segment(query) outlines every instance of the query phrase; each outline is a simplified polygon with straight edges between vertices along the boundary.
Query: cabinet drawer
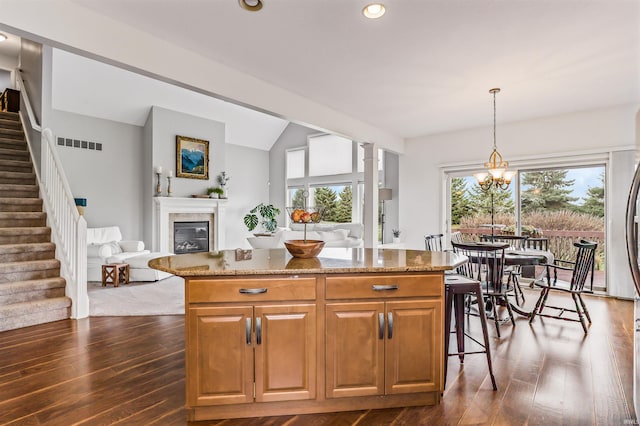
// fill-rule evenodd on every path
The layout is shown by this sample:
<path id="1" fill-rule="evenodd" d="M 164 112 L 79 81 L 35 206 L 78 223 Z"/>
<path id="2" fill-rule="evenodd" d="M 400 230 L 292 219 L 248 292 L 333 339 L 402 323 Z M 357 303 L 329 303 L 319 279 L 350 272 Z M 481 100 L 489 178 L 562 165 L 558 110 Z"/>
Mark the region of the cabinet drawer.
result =
<path id="1" fill-rule="evenodd" d="M 394 276 L 376 275 L 354 276 L 328 276 L 326 279 L 326 299 L 367 298 L 380 298 L 413 297 L 418 296 L 435 297 L 444 295 L 444 286 L 443 277 L 439 274 L 432 274 L 428 275 L 410 275 Z"/>
<path id="2" fill-rule="evenodd" d="M 238 302 L 271 301 L 294 300 L 315 300 L 316 294 L 316 278 L 275 278 L 253 279 L 223 279 L 219 280 L 203 279 L 188 279 L 187 303 Z"/>

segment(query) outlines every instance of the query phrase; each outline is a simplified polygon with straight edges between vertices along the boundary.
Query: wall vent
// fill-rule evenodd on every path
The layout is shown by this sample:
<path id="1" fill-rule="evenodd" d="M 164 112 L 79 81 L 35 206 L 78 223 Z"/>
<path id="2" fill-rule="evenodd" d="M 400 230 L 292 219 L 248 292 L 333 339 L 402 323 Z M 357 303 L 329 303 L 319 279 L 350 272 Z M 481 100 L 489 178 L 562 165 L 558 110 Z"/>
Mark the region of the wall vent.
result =
<path id="1" fill-rule="evenodd" d="M 101 151 L 103 150 L 103 144 L 101 143 L 94 142 L 82 140 L 68 138 L 58 137 L 57 140 L 57 146 L 64 146 L 73 148 L 77 148 Z"/>

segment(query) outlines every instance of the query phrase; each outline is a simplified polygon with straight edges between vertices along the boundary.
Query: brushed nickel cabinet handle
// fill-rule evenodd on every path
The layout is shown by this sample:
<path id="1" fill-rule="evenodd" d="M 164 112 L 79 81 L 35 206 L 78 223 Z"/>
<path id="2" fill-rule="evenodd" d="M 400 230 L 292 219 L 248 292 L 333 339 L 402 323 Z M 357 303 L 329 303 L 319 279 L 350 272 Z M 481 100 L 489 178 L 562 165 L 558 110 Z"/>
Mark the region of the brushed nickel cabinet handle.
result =
<path id="1" fill-rule="evenodd" d="M 372 285 L 372 289 L 375 291 L 391 291 L 398 290 L 398 285 L 392 284 L 394 285 Z"/>
<path id="2" fill-rule="evenodd" d="M 392 312 L 389 312 L 388 315 L 388 319 L 387 323 L 388 327 L 388 339 L 392 339 L 393 335 L 393 316 Z"/>
<path id="3" fill-rule="evenodd" d="M 246 339 L 246 343 L 247 345 L 251 345 L 251 330 L 252 322 L 251 318 L 247 318 L 246 321 L 246 327 L 245 331 Z"/>
<path id="4" fill-rule="evenodd" d="M 265 293 L 267 292 L 267 288 L 252 288 L 248 289 L 244 288 L 240 288 L 239 291 L 239 293 L 244 294 L 258 294 Z"/>
<path id="5" fill-rule="evenodd" d="M 379 325 L 379 338 L 380 340 L 384 339 L 384 315 L 383 313 L 379 313 L 378 315 Z"/>
<path id="6" fill-rule="evenodd" d="M 261 318 L 259 317 L 257 318 L 256 319 L 256 344 L 259 345 L 261 344 L 262 340 L 262 335 Z"/>

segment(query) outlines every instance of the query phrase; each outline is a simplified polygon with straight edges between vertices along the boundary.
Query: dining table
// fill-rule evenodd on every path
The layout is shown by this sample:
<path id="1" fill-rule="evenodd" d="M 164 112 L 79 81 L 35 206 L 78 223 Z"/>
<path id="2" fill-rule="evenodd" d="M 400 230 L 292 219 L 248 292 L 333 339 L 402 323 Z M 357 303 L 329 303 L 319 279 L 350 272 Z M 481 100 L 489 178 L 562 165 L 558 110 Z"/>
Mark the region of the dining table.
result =
<path id="1" fill-rule="evenodd" d="M 554 260 L 554 255 L 549 251 L 535 249 L 523 248 L 505 247 L 504 266 L 532 266 L 549 264 L 553 264 Z M 507 301 L 510 305 L 513 311 L 522 316 L 527 317 L 531 317 L 531 312 L 525 310 L 520 306 L 510 301 Z M 502 243 L 484 242 L 474 242 L 473 245 L 484 246 L 490 246 L 503 245 Z"/>

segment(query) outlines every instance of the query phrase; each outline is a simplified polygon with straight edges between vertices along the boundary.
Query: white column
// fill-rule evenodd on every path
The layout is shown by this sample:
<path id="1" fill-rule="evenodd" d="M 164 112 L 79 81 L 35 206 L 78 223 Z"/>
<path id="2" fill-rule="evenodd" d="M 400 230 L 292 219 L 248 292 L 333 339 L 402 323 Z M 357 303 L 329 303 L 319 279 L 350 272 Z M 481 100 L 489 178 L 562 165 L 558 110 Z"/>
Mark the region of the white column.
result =
<path id="1" fill-rule="evenodd" d="M 377 246 L 378 236 L 378 149 L 375 143 L 366 143 L 364 146 L 364 247 L 369 248 L 374 248 Z"/>

